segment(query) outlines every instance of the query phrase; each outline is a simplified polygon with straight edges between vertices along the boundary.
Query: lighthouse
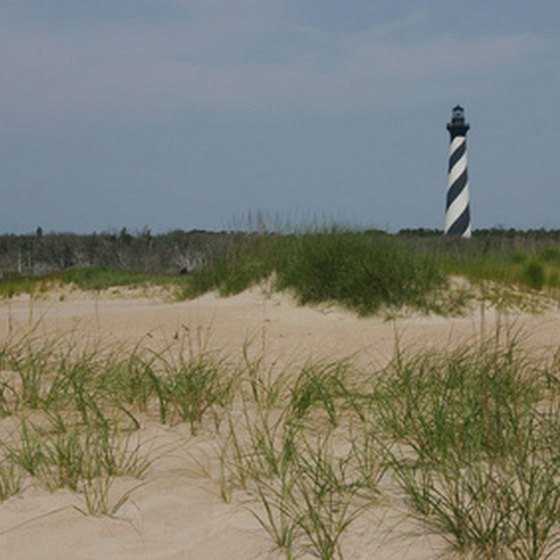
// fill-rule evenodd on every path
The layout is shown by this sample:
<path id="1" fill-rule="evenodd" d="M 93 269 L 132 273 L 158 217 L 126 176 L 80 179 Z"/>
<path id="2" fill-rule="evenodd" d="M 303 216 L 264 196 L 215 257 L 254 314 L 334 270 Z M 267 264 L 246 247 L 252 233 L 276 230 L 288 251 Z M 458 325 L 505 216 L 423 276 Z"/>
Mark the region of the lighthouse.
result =
<path id="1" fill-rule="evenodd" d="M 470 126 L 465 122 L 464 108 L 458 105 L 453 108 L 451 121 L 446 125 L 450 135 L 449 167 L 445 227 L 445 234 L 459 236 L 466 238 L 471 238 L 471 223 L 469 203 L 469 188 L 467 172 L 467 159 L 466 136 Z"/>

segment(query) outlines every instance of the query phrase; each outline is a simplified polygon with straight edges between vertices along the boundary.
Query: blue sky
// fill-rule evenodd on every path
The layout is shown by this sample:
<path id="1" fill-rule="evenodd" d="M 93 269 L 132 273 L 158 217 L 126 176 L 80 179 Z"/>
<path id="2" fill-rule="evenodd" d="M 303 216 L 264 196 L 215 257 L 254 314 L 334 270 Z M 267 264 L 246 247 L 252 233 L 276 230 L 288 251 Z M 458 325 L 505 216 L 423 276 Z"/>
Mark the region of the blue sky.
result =
<path id="1" fill-rule="evenodd" d="M 22 233 L 36 230 L 85 232 L 145 228 L 158 232 L 179 228 L 223 229 L 241 225 L 248 213 L 260 212 L 278 221 L 334 221 L 359 226 L 390 229 L 443 226 L 449 138 L 445 126 L 455 103 L 462 103 L 471 126 L 468 141 L 473 227 L 560 228 L 559 104 L 560 96 L 560 3 L 556 0 L 473 0 L 466 2 L 427 0 L 0 0 L 0 231 Z"/>

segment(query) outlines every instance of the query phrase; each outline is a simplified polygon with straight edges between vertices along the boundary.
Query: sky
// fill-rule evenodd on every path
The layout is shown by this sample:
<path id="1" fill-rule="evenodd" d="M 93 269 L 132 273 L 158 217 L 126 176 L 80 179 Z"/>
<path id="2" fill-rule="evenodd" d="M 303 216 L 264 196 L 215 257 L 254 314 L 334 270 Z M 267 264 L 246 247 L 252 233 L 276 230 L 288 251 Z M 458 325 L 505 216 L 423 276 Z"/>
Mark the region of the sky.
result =
<path id="1" fill-rule="evenodd" d="M 333 223 L 398 231 L 403 228 L 443 228 L 449 144 L 446 128 L 453 106 L 461 103 L 471 127 L 467 139 L 473 228 L 560 228 L 560 108 L 560 2 L 554 0 L 245 0 L 0 0 L 0 233 L 32 233 L 40 226 L 45 232 L 141 231 L 166 232 L 175 229 L 237 229 L 261 213 L 269 224 Z"/>

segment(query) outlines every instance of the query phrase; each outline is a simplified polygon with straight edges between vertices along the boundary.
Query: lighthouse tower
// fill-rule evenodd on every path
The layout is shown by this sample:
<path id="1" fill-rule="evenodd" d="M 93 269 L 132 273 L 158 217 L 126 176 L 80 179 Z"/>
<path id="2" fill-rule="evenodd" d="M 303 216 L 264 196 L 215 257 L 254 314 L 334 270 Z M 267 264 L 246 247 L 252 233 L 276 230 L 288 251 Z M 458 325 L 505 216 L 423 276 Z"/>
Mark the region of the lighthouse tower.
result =
<path id="1" fill-rule="evenodd" d="M 452 120 L 446 125 L 450 135 L 450 145 L 449 168 L 445 228 L 445 234 L 459 236 L 466 238 L 471 238 L 471 222 L 469 204 L 469 187 L 467 173 L 467 160 L 466 137 L 469 126 L 465 121 L 464 109 L 458 105 L 452 109 Z"/>

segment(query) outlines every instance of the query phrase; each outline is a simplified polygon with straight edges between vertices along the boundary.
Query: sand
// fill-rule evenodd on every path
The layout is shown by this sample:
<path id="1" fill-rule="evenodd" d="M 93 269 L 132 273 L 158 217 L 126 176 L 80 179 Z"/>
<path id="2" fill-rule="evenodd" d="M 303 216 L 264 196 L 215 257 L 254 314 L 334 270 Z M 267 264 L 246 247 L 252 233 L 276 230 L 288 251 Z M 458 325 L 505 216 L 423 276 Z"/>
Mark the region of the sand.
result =
<path id="1" fill-rule="evenodd" d="M 442 349 L 501 333 L 500 337 L 518 335 L 523 344 L 540 356 L 552 357 L 560 344 L 560 313 L 554 309 L 538 315 L 477 310 L 462 318 L 408 316 L 389 320 L 384 317 L 360 318 L 333 305 L 316 308 L 298 306 L 288 297 L 254 289 L 226 300 L 211 293 L 192 301 L 171 302 L 161 295 L 117 292 L 92 295 L 73 291 L 36 298 L 20 297 L 0 303 L 0 337 L 14 336 L 32 327 L 37 335 L 71 334 L 83 341 L 142 343 L 159 349 L 180 340 L 236 361 L 245 353 L 262 358 L 277 368 L 296 368 L 309 360 L 336 360 L 349 357 L 361 368 L 381 368 L 393 356 L 396 346 L 410 350 L 431 348 Z M 219 484 L 211 458 L 215 443 L 208 433 L 192 437 L 186 425 L 163 426 L 154 418 L 145 417 L 139 438 L 159 456 L 141 481 L 125 478 L 116 480 L 111 491 L 112 501 L 129 492 L 129 499 L 113 517 L 84 516 L 82 497 L 64 489 L 51 493 L 36 485 L 26 488 L 23 493 L 0 504 L 0 557 L 15 560 L 49 559 L 242 560 L 281 557 L 251 512 L 255 501 L 241 492 L 234 493 L 229 504 L 221 500 Z M 398 504 L 382 502 L 364 515 L 352 527 L 345 545 L 346 557 L 356 559 L 411 559 L 451 558 L 444 539 L 408 518 Z"/>

